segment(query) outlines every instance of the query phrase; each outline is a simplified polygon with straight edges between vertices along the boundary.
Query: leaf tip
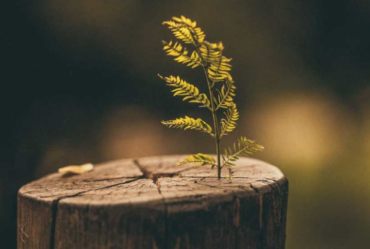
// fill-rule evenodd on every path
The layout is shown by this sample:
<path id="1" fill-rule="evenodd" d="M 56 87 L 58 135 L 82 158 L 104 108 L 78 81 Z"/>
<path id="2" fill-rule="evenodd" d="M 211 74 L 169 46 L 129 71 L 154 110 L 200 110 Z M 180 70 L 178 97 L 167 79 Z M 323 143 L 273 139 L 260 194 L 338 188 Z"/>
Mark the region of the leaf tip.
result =
<path id="1" fill-rule="evenodd" d="M 224 50 L 224 46 L 222 42 L 220 41 L 218 44 L 218 48 L 220 51 Z"/>

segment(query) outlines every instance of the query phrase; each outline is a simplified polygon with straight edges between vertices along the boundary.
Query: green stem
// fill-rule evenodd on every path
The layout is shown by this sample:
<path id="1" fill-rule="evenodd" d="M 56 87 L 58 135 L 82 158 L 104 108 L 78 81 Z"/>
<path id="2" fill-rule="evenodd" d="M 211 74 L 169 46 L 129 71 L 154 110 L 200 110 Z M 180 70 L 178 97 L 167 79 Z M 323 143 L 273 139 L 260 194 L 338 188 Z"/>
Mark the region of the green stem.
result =
<path id="1" fill-rule="evenodd" d="M 221 168 L 220 151 L 219 146 L 220 148 L 220 134 L 218 124 L 217 116 L 213 99 L 213 92 L 211 88 L 211 85 L 209 81 L 207 72 L 204 66 L 203 65 L 203 70 L 205 74 L 209 91 L 210 96 L 211 108 L 212 109 L 211 111 L 214 125 L 215 135 L 216 152 L 217 156 L 217 165 L 218 179 L 221 179 Z"/>
<path id="2" fill-rule="evenodd" d="M 214 103 L 214 98 L 212 89 L 214 82 L 211 86 L 206 68 L 206 62 L 202 55 L 201 54 L 197 45 L 195 42 L 196 40 L 193 34 L 191 33 L 193 40 L 193 44 L 198 54 L 202 61 L 202 66 L 206 79 L 210 96 L 211 107 L 211 111 L 214 125 L 215 135 L 216 150 L 217 158 L 217 166 L 218 178 L 220 181 L 221 177 L 221 170 L 220 149 L 219 151 L 220 143 L 220 133 L 218 127 L 218 123 L 215 106 Z"/>
<path id="3" fill-rule="evenodd" d="M 207 71 L 205 65 L 206 63 L 199 50 L 195 43 L 194 45 L 196 50 L 198 54 L 202 60 L 202 66 L 206 79 L 210 96 L 211 107 L 211 111 L 214 125 L 215 135 L 216 152 L 217 156 L 217 170 L 218 174 L 217 174 L 219 181 L 221 178 L 221 168 L 220 147 L 220 134 L 218 124 L 217 116 L 214 102 L 214 98 L 213 94 L 212 87 L 209 80 Z"/>

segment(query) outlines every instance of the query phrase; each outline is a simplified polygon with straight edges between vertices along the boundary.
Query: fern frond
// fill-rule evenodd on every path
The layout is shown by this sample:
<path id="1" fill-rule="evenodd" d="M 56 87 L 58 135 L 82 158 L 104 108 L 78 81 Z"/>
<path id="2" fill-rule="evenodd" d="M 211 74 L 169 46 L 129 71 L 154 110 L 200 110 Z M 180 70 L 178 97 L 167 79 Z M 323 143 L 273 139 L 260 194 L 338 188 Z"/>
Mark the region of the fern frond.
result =
<path id="1" fill-rule="evenodd" d="M 200 95 L 198 88 L 182 79 L 181 80 L 179 76 L 176 77 L 172 76 L 172 75 L 168 77 L 164 77 L 158 74 L 159 77 L 167 82 L 167 85 L 175 88 L 175 89 L 171 91 L 175 94 L 172 96 L 184 96 L 183 101 L 188 100 L 190 100 L 189 103 L 198 103 L 203 105 L 200 107 L 206 107 L 210 110 L 210 102 L 207 96 L 208 95 L 206 95 L 202 93 Z"/>
<path id="2" fill-rule="evenodd" d="M 233 104 L 225 113 L 226 119 L 221 119 L 221 129 L 220 138 L 224 135 L 226 135 L 231 132 L 235 129 L 237 124 L 236 122 L 239 118 L 239 114 L 235 104 Z"/>
<path id="3" fill-rule="evenodd" d="M 234 82 L 229 72 L 231 71 L 231 66 L 230 62 L 232 59 L 227 58 L 224 56 L 220 56 L 220 58 L 216 61 L 211 62 L 209 67 L 208 68 L 208 74 L 209 78 L 213 81 L 213 85 L 216 82 L 224 81 L 226 80 L 232 83 Z"/>
<path id="4" fill-rule="evenodd" d="M 214 101 L 216 106 L 215 110 L 219 110 L 217 109 L 222 108 L 226 109 L 232 106 L 233 104 L 233 99 L 235 96 L 235 89 L 236 89 L 235 85 L 231 83 L 228 81 L 226 81 L 226 82 L 222 87 L 220 91 L 217 88 L 218 94 L 219 92 L 217 99 L 214 99 Z"/>
<path id="5" fill-rule="evenodd" d="M 197 130 L 210 134 L 211 136 L 215 136 L 212 134 L 212 130 L 211 126 L 201 119 L 200 118 L 196 119 L 185 116 L 185 118 L 178 118 L 174 120 L 164 121 L 160 122 L 163 124 L 169 127 L 170 128 L 181 128 L 185 130 L 189 129 L 193 130 Z"/>
<path id="6" fill-rule="evenodd" d="M 181 16 L 180 18 L 176 17 L 174 17 L 169 21 L 165 21 L 161 24 L 167 25 L 170 30 L 172 31 L 176 38 L 186 43 L 197 44 L 202 44 L 204 40 L 205 36 L 204 32 L 200 28 L 196 26 L 196 22 L 191 21 L 191 19 Z"/>
<path id="7" fill-rule="evenodd" d="M 227 167 L 235 166 L 234 165 L 233 161 L 234 162 L 238 160 L 240 155 L 241 156 L 249 156 L 249 155 L 254 153 L 255 152 L 261 151 L 265 148 L 263 146 L 256 143 L 256 141 L 247 139 L 246 137 L 242 137 L 239 139 L 237 144 L 235 143 L 233 144 L 233 148 L 229 147 L 230 148 L 225 149 L 225 155 L 222 155 L 223 161 L 224 161 L 222 167 L 226 166 Z"/>
<path id="8" fill-rule="evenodd" d="M 175 164 L 178 165 L 178 166 L 189 163 L 194 163 L 192 164 L 203 166 L 207 165 L 211 165 L 212 167 L 216 166 L 216 163 L 214 158 L 210 156 L 201 153 L 197 153 L 199 154 L 188 156 L 190 157 L 185 158 L 181 161 Z"/>
<path id="9" fill-rule="evenodd" d="M 174 60 L 180 63 L 186 64 L 188 66 L 195 68 L 201 65 L 202 65 L 202 63 L 201 59 L 196 51 L 193 51 L 189 57 L 188 50 L 179 43 L 177 43 L 177 42 L 173 44 L 171 40 L 169 43 L 163 41 L 162 42 L 164 46 L 163 51 L 164 49 L 167 55 L 175 57 L 175 59 Z"/>
<path id="10" fill-rule="evenodd" d="M 222 54 L 222 51 L 223 47 L 222 43 L 216 44 L 218 43 L 211 43 L 205 40 L 199 48 L 200 54 L 206 62 L 212 63 L 213 62 L 217 62 Z"/>
<path id="11" fill-rule="evenodd" d="M 181 40 L 186 43 L 190 44 L 194 44 L 195 42 L 195 41 L 188 26 L 183 24 L 176 23 L 176 22 L 171 20 L 169 21 L 164 21 L 163 24 L 168 26 L 168 27 L 173 33 L 177 39 Z"/>
<path id="12" fill-rule="evenodd" d="M 231 83 L 233 83 L 233 80 L 229 72 L 231 71 L 231 66 L 230 62 L 232 59 L 227 58 L 221 54 L 224 49 L 223 42 L 216 43 L 212 43 L 205 41 L 199 48 L 200 54 L 203 59 L 207 62 L 208 68 L 207 72 L 208 76 L 213 83 L 212 85 L 217 82 L 227 80 Z"/>

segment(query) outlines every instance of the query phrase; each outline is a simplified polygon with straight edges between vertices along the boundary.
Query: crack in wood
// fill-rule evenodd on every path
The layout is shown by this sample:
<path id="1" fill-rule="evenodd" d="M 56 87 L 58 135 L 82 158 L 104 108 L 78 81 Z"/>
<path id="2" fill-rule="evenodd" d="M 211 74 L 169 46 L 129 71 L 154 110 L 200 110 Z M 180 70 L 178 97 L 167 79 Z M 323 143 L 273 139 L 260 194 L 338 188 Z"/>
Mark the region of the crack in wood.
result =
<path id="1" fill-rule="evenodd" d="M 126 179 L 130 179 L 134 177 L 111 177 L 113 178 L 108 178 L 92 179 L 81 180 L 78 182 L 87 182 L 87 183 L 91 182 L 95 182 L 106 181 L 113 180 Z"/>
<path id="2" fill-rule="evenodd" d="M 144 178 L 153 180 L 153 184 L 157 182 L 159 178 L 167 177 L 171 178 L 175 177 L 179 177 L 182 175 L 180 174 L 193 169 L 198 168 L 199 168 L 199 166 L 195 166 L 191 167 L 181 170 L 171 173 L 155 173 L 146 169 L 139 161 L 138 159 L 134 159 L 133 161 L 134 163 L 139 169 L 143 174 Z M 157 167 L 159 168 L 162 164 L 161 162 Z M 200 178 L 195 176 L 194 178 Z"/>
<path id="3" fill-rule="evenodd" d="M 153 174 L 153 173 L 149 171 L 139 163 L 138 159 L 134 159 L 133 162 L 143 174 L 143 178 L 149 179 L 153 180 L 153 182 L 157 187 L 158 192 L 161 197 L 162 197 L 164 208 L 164 248 L 162 249 L 167 249 L 168 247 L 168 240 L 167 242 L 168 234 L 168 209 L 166 201 L 164 196 L 161 191 L 161 187 L 159 182 L 159 178 L 166 177 L 173 177 L 179 175 L 179 172 L 173 173 L 163 174 L 165 173 L 159 174 Z M 159 163 L 158 167 L 159 167 L 163 164 Z"/>
<path id="4" fill-rule="evenodd" d="M 142 165 L 141 164 L 138 159 L 134 159 L 133 161 L 134 163 L 142 173 L 143 174 L 143 178 L 147 179 L 151 179 L 158 189 L 158 191 L 161 195 L 161 188 L 160 184 L 158 180 L 160 178 L 168 177 L 171 178 L 180 176 L 181 173 L 192 169 L 196 167 L 193 167 L 179 171 L 171 173 L 153 173 L 153 172 L 148 170 Z M 158 167 L 161 166 L 162 163 L 161 162 L 158 166 Z"/>
<path id="5" fill-rule="evenodd" d="M 142 173 L 143 174 L 143 178 L 147 179 L 151 179 L 156 186 L 157 186 L 158 192 L 160 194 L 161 194 L 160 183 L 159 185 L 158 179 L 163 176 L 156 174 L 154 174 L 146 169 L 146 168 L 141 165 L 137 159 L 134 159 L 133 161 L 134 163 Z M 173 175 L 169 176 L 172 177 Z"/>
<path id="6" fill-rule="evenodd" d="M 52 217 L 51 218 L 51 224 L 50 243 L 50 249 L 54 249 L 55 247 L 55 233 L 57 217 L 58 207 L 60 201 L 67 198 L 73 198 L 89 192 L 101 190 L 110 188 L 134 182 L 143 178 L 139 177 L 131 180 L 106 186 L 99 188 L 91 189 L 79 192 L 74 194 L 62 196 L 52 201 L 51 208 Z"/>

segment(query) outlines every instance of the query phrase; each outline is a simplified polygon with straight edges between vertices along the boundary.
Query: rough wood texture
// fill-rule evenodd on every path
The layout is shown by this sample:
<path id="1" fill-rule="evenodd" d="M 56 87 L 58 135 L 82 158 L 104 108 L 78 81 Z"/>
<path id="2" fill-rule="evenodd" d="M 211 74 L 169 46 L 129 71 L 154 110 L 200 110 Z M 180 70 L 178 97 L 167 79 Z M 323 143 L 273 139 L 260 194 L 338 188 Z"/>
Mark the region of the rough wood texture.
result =
<path id="1" fill-rule="evenodd" d="M 82 175 L 68 176 L 53 174 L 33 182 L 21 188 L 18 197 L 18 248 L 37 249 L 66 248 L 70 249 L 93 248 L 158 249 L 180 249 L 184 248 L 215 249 L 241 248 L 256 249 L 283 249 L 285 242 L 286 219 L 288 195 L 288 182 L 281 172 L 275 167 L 258 160 L 245 158 L 240 159 L 234 169 L 234 178 L 231 182 L 227 179 L 217 180 L 215 171 L 207 167 L 191 166 L 173 166 L 182 156 L 164 156 L 127 160 L 123 160 L 97 165 L 93 171 Z"/>

